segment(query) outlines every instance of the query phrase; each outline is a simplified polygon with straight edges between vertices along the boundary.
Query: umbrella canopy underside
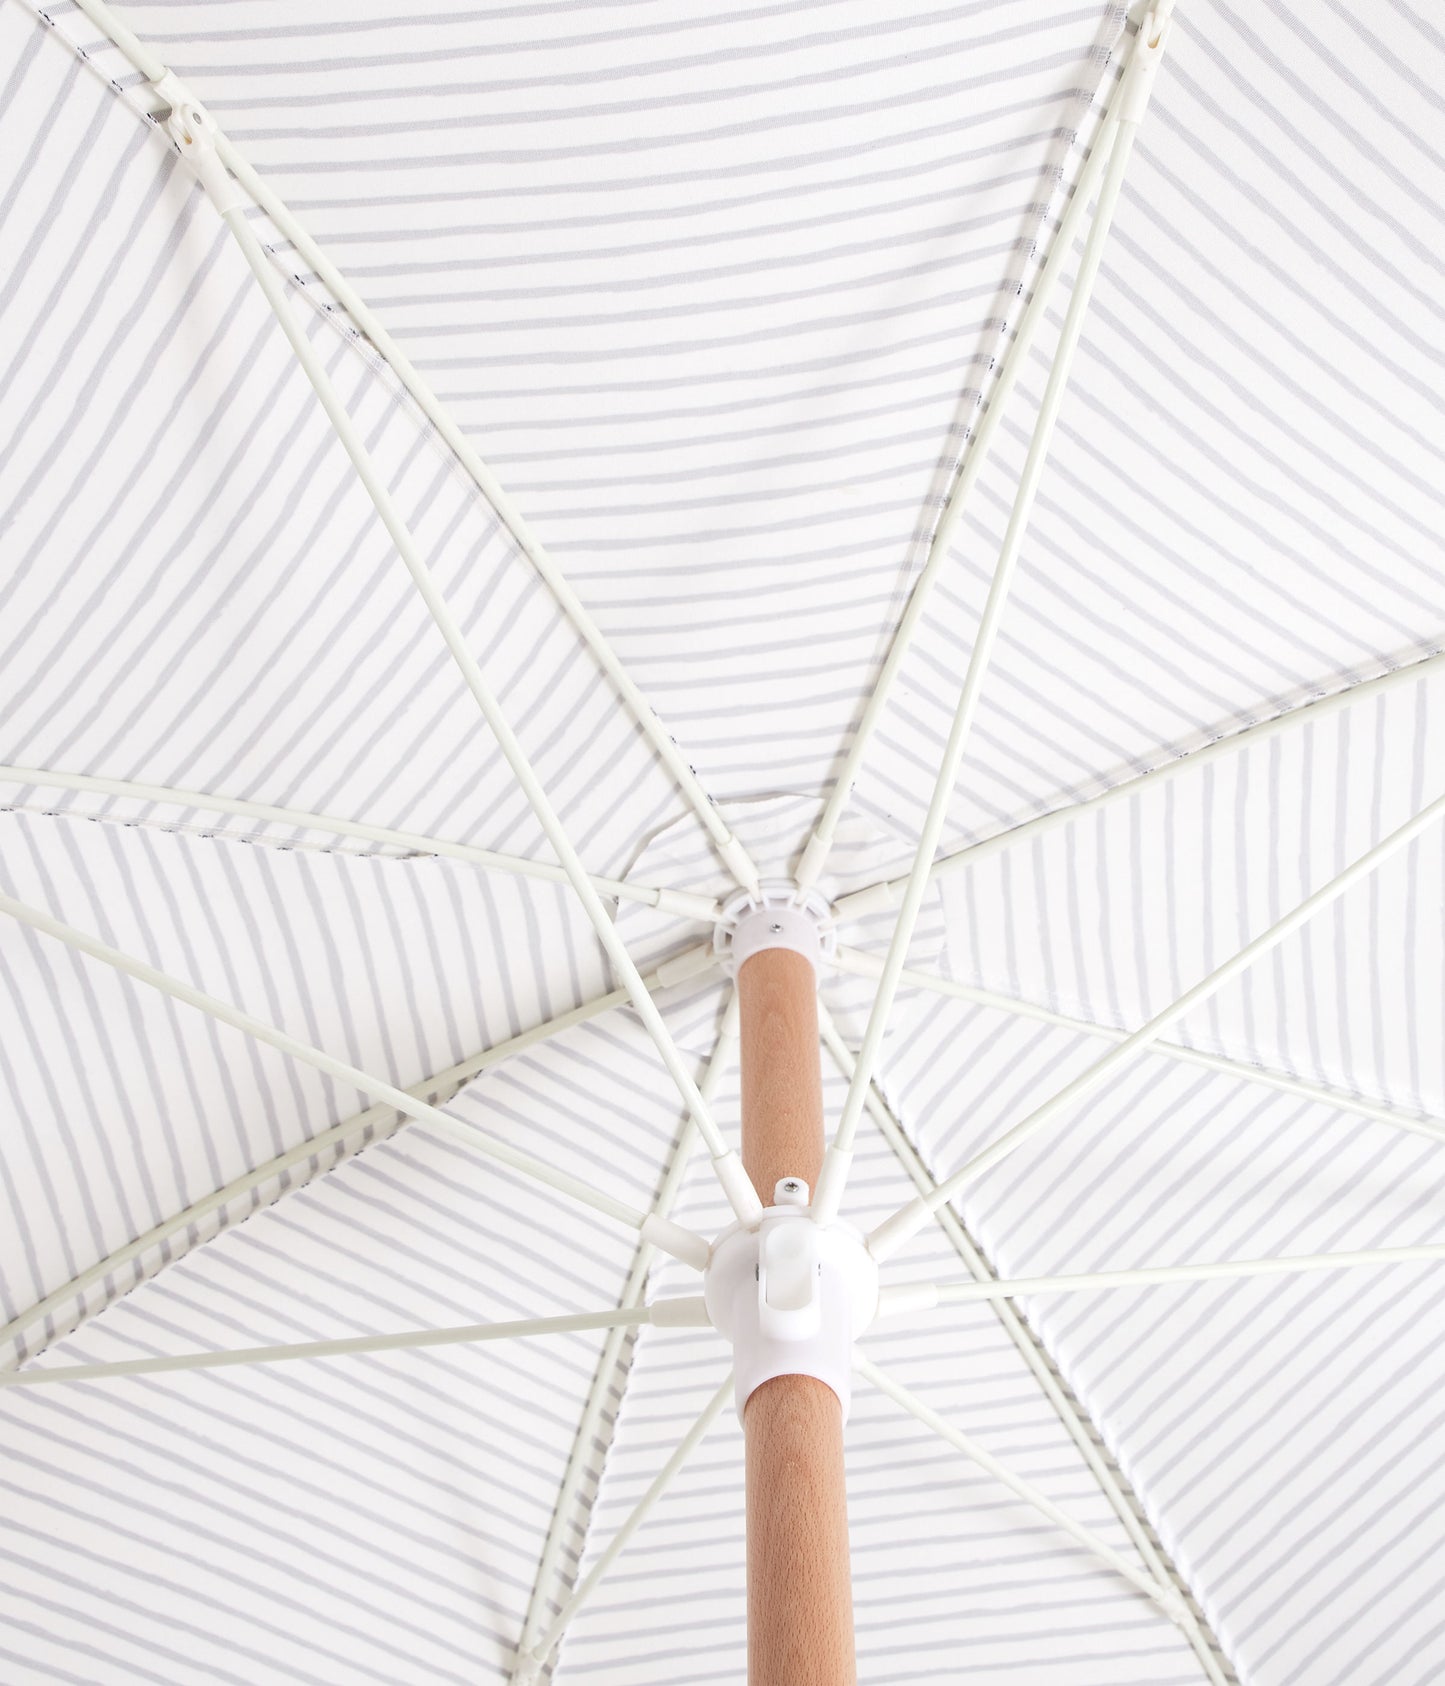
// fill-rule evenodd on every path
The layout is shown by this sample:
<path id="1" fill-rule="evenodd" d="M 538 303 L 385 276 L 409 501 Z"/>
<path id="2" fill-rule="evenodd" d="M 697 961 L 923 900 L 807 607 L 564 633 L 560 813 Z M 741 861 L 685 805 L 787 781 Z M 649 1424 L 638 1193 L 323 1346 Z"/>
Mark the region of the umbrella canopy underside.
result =
<path id="1" fill-rule="evenodd" d="M 375 312 L 519 506 L 716 805 L 703 818 L 512 531 L 373 342 L 263 209 L 246 216 L 587 870 L 598 876 L 690 1072 L 722 1055 L 714 1111 L 731 1134 L 739 1109 L 722 974 L 697 957 L 712 929 L 657 887 L 713 902 L 737 889 L 708 834 L 726 826 L 768 879 L 790 876 L 840 772 L 957 472 L 995 391 L 1134 36 L 1121 6 L 950 3 L 888 19 L 858 0 L 788 7 L 627 4 L 329 9 L 305 0 L 154 0 L 123 19 L 183 79 Z M 1183 1 L 1129 171 L 939 845 L 943 857 L 1019 832 L 933 874 L 860 1136 L 843 1215 L 867 1230 L 966 1160 L 1440 795 L 1445 748 L 1442 389 L 1445 36 L 1412 10 Z M 677 1173 L 676 1220 L 710 1237 L 731 1218 L 674 1088 L 526 800 L 228 229 L 152 114 L 166 103 L 79 7 L 0 2 L 0 532 L 0 890 L 645 1212 Z M 1445 1361 L 1440 1264 L 1428 1263 L 956 1304 L 870 1332 L 866 1354 L 1110 1548 L 1190 1601 L 1182 1626 L 1079 1542 L 860 1379 L 847 1434 L 860 1678 L 1046 1686 L 1422 1686 L 1445 1675 Z M 646 1328 L 0 1391 L 0 1676 L 26 1681 L 502 1681 L 578 1585 L 729 1374 L 713 1330 Z M 367 1093 L 12 919 L 0 921 L 0 1310 L 8 1369 L 562 1315 L 699 1290 L 685 1265 L 639 1259 L 635 1232 Z M 952 1282 L 1445 1243 L 1445 847 L 1428 829 L 957 1197 L 886 1279 Z M 834 901 L 909 874 L 1082 250 L 1073 246 L 862 764 L 819 887 Z M 561 1681 L 718 1682 L 744 1674 L 742 1437 L 729 1404 L 572 1621 L 548 1666 Z M 845 915 L 820 997 L 848 1058 L 861 1043 L 897 900 Z M 842 1112 L 848 1074 L 824 1049 L 827 1116 Z"/>

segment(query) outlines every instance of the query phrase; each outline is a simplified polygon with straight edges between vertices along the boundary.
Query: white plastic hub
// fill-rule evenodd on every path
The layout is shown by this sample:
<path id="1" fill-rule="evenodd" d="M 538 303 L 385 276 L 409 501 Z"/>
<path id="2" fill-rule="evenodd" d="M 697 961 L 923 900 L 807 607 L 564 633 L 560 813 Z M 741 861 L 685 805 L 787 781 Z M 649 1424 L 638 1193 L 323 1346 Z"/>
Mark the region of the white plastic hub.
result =
<path id="1" fill-rule="evenodd" d="M 841 1221 L 825 1226 L 814 1221 L 808 1204 L 809 1188 L 798 1178 L 784 1178 L 775 1187 L 775 1204 L 765 1209 L 759 1226 L 750 1230 L 736 1223 L 717 1237 L 704 1277 L 704 1298 L 711 1321 L 733 1346 L 736 1404 L 740 1418 L 750 1395 L 761 1383 L 781 1375 L 807 1374 L 827 1384 L 840 1399 L 845 1421 L 851 1404 L 852 1345 L 873 1320 L 878 1308 L 878 1270 L 861 1233 Z"/>
<path id="2" fill-rule="evenodd" d="M 714 931 L 714 949 L 724 970 L 733 977 L 744 962 L 754 954 L 768 948 L 788 948 L 807 957 L 816 970 L 836 951 L 836 937 L 830 904 L 817 890 L 800 890 L 789 881 L 764 881 L 756 894 L 742 890 L 725 903 Z"/>

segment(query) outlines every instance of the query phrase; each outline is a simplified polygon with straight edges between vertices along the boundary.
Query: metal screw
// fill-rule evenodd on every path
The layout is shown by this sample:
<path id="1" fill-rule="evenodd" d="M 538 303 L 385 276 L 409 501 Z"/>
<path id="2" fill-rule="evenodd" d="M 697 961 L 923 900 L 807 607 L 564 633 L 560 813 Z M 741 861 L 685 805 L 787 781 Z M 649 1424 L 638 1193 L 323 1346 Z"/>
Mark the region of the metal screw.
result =
<path id="1" fill-rule="evenodd" d="M 770 924 L 769 929 L 771 934 L 779 934 L 783 931 L 783 926 L 781 922 L 775 922 Z"/>

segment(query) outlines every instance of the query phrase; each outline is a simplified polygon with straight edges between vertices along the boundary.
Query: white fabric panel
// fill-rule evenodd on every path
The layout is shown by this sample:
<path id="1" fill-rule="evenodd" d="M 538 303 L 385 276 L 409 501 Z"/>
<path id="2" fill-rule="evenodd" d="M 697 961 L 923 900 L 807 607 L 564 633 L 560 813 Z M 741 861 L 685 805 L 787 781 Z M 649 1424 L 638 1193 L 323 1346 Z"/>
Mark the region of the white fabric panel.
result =
<path id="1" fill-rule="evenodd" d="M 1043 17 L 1025 6 L 935 5 L 886 19 L 857 0 L 817 7 L 715 9 L 649 3 L 645 20 L 609 10 L 431 8 L 423 47 L 405 10 L 363 7 L 340 25 L 329 13 L 248 0 L 243 5 L 128 7 L 126 17 L 182 73 L 373 306 L 492 462 L 718 798 L 823 786 L 857 713 L 966 430 L 1007 336 L 1017 294 L 1058 211 L 1059 180 L 1122 21 L 1120 8 L 1094 1 Z M 93 26 L 62 12 L 61 28 L 89 48 Z M 135 76 L 102 49 L 95 63 L 125 85 Z"/>
<path id="2" fill-rule="evenodd" d="M 954 941 L 949 954 L 957 976 L 1094 1023 L 1131 1029 L 1144 1022 L 1441 794 L 1445 752 L 1445 683 L 1437 679 L 1401 687 L 1222 758 L 1154 786 L 943 880 Z M 1445 834 L 1433 827 L 1169 1033 L 1169 1039 L 1315 1082 L 1336 1091 L 1444 1120 L 1445 928 L 1438 913 L 1445 876 Z"/>
<path id="3" fill-rule="evenodd" d="M 1440 1637 L 1426 1614 L 1439 1600 L 1438 1508 L 1442 1424 L 1427 1408 L 1445 1382 L 1437 1352 L 1439 1272 L 1404 1268 L 1294 1280 L 1037 1299 L 1029 1314 L 1132 1481 L 1245 1682 L 1427 1681 L 1441 1668 Z M 1442 838 L 1432 831 L 1184 1023 L 1176 1039 L 1241 1061 L 1239 1081 L 1151 1054 L 1018 1150 L 962 1198 L 1003 1275 L 1043 1274 L 1438 1242 L 1441 1145 L 1352 1111 L 1357 1096 L 1445 1126 L 1440 1067 L 1445 934 L 1439 915 Z M 1439 690 L 1436 683 L 1406 686 L 1154 788 L 947 879 L 953 971 L 1001 992 L 1106 1026 L 1134 1027 L 1420 807 L 1439 756 Z M 889 1065 L 903 1111 L 938 1174 L 953 1169 L 1108 1049 L 1100 1039 L 940 998 Z M 1338 1094 L 1334 1108 L 1249 1082 L 1253 1068 L 1301 1076 Z"/>
<path id="4" fill-rule="evenodd" d="M 12 151 L 38 122 L 81 137 L 79 152 L 45 151 L 35 170 L 51 195 L 22 196 L 8 209 L 7 238 L 25 254 L 0 317 L 11 350 L 4 377 L 17 418 L 0 459 L 0 503 L 20 539 L 3 582 L 3 755 L 7 764 L 107 774 L 418 829 L 525 855 L 538 848 L 539 828 L 233 240 L 163 138 L 91 75 L 74 76 L 63 44 L 11 4 L 2 25 L 15 52 L 40 39 L 19 99 L 3 114 Z M 637 825 L 672 817 L 681 805 L 586 651 L 475 490 L 336 318 L 313 312 L 303 297 L 297 307 L 388 486 L 552 796 L 596 870 L 625 866 Z M 593 815 L 577 805 L 603 769 L 623 801 Z M 95 802 L 67 796 L 59 805 L 95 811 Z"/>
<path id="5" fill-rule="evenodd" d="M 1133 1480 L 1246 1680 L 1320 1682 L 1427 1681 L 1443 1666 L 1438 1625 L 1442 1439 L 1438 1269 L 1401 1267 L 1314 1278 L 1039 1300 L 1036 1321 Z M 1151 1062 L 1063 1141 L 1001 1174 L 978 1202 L 1007 1271 L 1079 1269 L 1440 1241 L 1441 1146 L 1304 1102 Z"/>
<path id="6" fill-rule="evenodd" d="M 1441 387 L 1445 334 L 1437 248 L 1445 177 L 1438 90 L 1445 78 L 1445 39 L 1407 8 L 1240 6 L 1182 3 L 1114 224 L 951 815 L 955 838 L 991 833 L 1261 719 L 1445 647 L 1439 537 L 1445 514 Z M 887 720 L 862 793 L 916 832 L 957 696 L 957 679 L 1002 538 L 1053 342 L 1042 337 L 959 535 L 908 672 L 908 704 Z"/>
<path id="7" fill-rule="evenodd" d="M 1119 1461 L 1244 1682 L 1427 1682 L 1442 1666 L 1438 1631 L 1442 1438 L 1438 1268 L 1418 1266 L 1300 1278 L 1051 1296 L 1025 1302 L 1030 1318 Z M 1148 1056 L 1074 1118 L 1022 1147 L 967 1195 L 962 1204 L 1004 1277 L 1440 1242 L 1441 1147 L 1390 1127 L 1256 1086 Z M 1067 1032 L 940 1000 L 935 1021 L 912 1039 L 916 1074 L 894 1059 L 894 1080 L 909 1087 L 905 1116 L 927 1116 L 935 1171 L 950 1170 L 1098 1055 L 1100 1045 Z M 950 1058 L 953 1078 L 934 1076 Z"/>
<path id="8" fill-rule="evenodd" d="M 4 889 L 16 896 L 383 1080 L 406 1087 L 607 989 L 591 933 L 580 933 L 561 886 L 505 884 L 458 864 L 257 848 L 128 826 L 16 814 L 4 818 Z M 7 1321 L 117 1248 L 248 1170 L 373 1105 L 373 1097 L 346 1087 L 7 918 L 0 932 L 0 990 L 5 1001 L 4 1079 L 9 1119 L 0 1268 Z M 561 976 L 539 962 L 543 953 L 570 957 Z"/>

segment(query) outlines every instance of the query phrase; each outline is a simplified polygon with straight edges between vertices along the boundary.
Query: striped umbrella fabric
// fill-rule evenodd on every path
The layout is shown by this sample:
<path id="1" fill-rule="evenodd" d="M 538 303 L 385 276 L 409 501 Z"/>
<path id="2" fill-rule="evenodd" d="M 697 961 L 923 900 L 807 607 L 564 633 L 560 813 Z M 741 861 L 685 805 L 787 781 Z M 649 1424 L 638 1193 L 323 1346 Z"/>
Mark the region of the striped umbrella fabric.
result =
<path id="1" fill-rule="evenodd" d="M 859 1679 L 1003 1686 L 1428 1686 L 1445 1663 L 1445 589 L 1444 30 L 1416 4 L 920 0 L 919 9 L 639 0 L 323 5 L 313 0 L 0 0 L 0 1677 L 7 1682 L 708 1683 L 745 1676 L 743 1449 L 725 1341 L 690 1312 L 702 1249 L 735 1215 L 710 1162 L 738 1136 L 737 1013 L 714 933 L 738 890 L 797 882 L 827 900 L 835 943 L 819 982 L 825 1117 L 857 1129 L 841 1214 L 875 1240 L 891 1302 L 861 1342 L 846 1447 Z"/>

